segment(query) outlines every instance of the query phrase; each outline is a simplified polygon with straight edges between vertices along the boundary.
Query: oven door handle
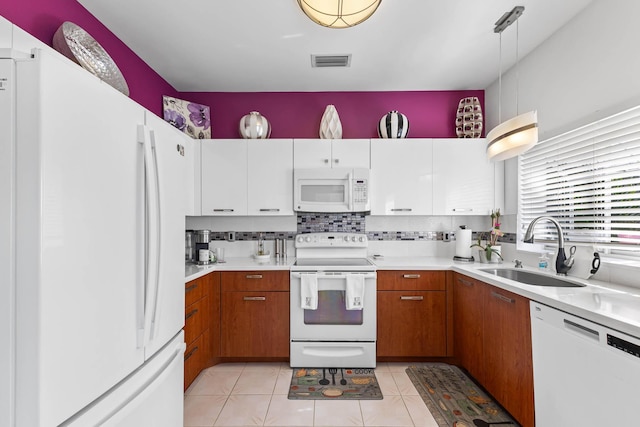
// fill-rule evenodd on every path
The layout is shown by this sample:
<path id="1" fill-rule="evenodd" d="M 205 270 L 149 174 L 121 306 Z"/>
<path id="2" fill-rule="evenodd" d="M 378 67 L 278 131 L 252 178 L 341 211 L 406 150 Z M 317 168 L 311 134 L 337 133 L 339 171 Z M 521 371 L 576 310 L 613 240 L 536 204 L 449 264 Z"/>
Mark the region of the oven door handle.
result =
<path id="1" fill-rule="evenodd" d="M 346 280 L 347 275 L 352 275 L 356 274 L 359 275 L 363 275 L 365 279 L 371 279 L 371 278 L 375 279 L 377 276 L 375 272 L 358 273 L 354 272 L 342 273 L 311 273 L 307 273 L 291 272 L 291 278 L 300 278 L 306 274 L 316 274 L 318 279 L 337 279 Z"/>

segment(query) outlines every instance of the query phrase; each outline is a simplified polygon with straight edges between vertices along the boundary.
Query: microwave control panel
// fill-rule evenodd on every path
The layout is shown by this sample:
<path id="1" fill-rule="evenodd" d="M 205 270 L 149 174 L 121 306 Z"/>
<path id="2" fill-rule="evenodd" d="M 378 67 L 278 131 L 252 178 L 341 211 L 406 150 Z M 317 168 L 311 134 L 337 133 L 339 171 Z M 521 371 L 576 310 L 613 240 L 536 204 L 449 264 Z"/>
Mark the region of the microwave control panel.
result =
<path id="1" fill-rule="evenodd" d="M 368 187 L 367 180 L 363 179 L 355 179 L 353 185 L 353 199 L 354 203 L 368 203 Z"/>

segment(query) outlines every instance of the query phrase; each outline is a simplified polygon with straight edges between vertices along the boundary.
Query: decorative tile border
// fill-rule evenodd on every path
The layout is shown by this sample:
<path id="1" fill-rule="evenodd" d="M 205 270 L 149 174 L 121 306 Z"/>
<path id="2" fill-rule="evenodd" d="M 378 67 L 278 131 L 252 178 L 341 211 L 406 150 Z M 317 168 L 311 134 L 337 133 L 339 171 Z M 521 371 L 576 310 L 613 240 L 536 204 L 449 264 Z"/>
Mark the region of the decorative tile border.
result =
<path id="1" fill-rule="evenodd" d="M 297 234 L 324 232 L 336 232 L 365 233 L 370 241 L 455 241 L 455 231 L 365 231 L 365 220 L 366 216 L 362 213 L 298 213 L 297 218 L 297 232 L 253 232 L 235 231 L 235 241 L 258 241 L 261 235 L 264 240 L 271 240 L 280 239 L 293 240 Z M 503 243 L 516 243 L 516 233 L 507 233 L 498 242 Z M 211 232 L 211 241 L 226 240 L 227 232 Z M 477 240 L 479 232 L 474 232 L 472 239 Z"/>

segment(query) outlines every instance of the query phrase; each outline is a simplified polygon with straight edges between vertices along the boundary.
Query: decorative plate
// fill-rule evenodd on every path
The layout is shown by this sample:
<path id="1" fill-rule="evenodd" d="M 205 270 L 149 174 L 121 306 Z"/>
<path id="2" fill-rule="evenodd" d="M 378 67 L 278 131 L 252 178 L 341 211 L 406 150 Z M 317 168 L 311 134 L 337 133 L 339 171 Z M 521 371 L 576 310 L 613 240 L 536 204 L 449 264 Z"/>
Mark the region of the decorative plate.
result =
<path id="1" fill-rule="evenodd" d="M 66 21 L 58 29 L 53 37 L 53 46 L 57 51 L 61 53 L 124 94 L 129 96 L 129 88 L 121 72 L 113 60 L 97 41 L 84 30 L 72 22 Z"/>

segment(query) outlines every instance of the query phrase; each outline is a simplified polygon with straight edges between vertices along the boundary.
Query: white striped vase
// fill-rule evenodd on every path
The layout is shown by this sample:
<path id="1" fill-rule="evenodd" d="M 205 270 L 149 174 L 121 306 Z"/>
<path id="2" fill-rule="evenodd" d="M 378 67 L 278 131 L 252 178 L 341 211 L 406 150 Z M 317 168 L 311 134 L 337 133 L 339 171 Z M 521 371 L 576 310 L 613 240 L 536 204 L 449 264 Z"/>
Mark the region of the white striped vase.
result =
<path id="1" fill-rule="evenodd" d="M 253 111 L 242 117 L 239 124 L 240 135 L 245 139 L 268 139 L 271 133 L 271 127 L 266 117 L 262 116 L 259 112 Z"/>
<path id="2" fill-rule="evenodd" d="M 395 110 L 388 113 L 380 119 L 378 126 L 378 134 L 380 138 L 392 138 L 390 139 L 406 138 L 409 130 L 409 121 L 405 115 Z"/>

